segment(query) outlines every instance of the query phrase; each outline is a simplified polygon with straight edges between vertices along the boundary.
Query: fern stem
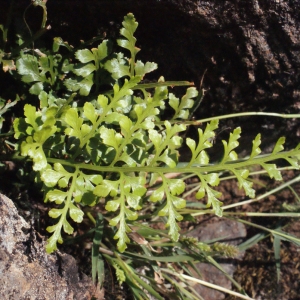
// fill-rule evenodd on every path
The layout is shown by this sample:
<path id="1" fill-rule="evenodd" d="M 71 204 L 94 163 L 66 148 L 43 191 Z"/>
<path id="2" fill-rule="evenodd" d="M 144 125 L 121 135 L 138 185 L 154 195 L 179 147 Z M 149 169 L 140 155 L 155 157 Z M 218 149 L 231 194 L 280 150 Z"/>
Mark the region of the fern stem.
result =
<path id="1" fill-rule="evenodd" d="M 228 205 L 223 207 L 223 211 L 234 207 L 241 206 L 247 204 L 253 203 L 261 200 L 285 188 L 290 186 L 291 185 L 300 181 L 300 175 L 291 180 L 267 192 L 254 199 L 252 199 L 246 200 L 241 202 Z"/>
<path id="2" fill-rule="evenodd" d="M 238 117 L 257 116 L 261 116 L 285 118 L 300 118 L 300 114 L 282 114 L 270 112 L 245 112 L 241 113 L 229 114 L 226 115 L 216 116 L 208 118 L 191 121 L 180 121 L 182 124 L 189 125 L 199 126 L 203 123 L 209 122 L 216 119 L 220 120 L 223 119 L 229 119 Z M 180 122 L 178 120 L 177 120 L 171 120 L 169 121 L 171 124 L 178 123 Z M 160 122 L 156 122 L 156 125 L 163 125 L 164 121 L 158 121 Z"/>
<path id="3" fill-rule="evenodd" d="M 91 170 L 99 172 L 129 172 L 138 172 L 161 173 L 172 173 L 176 172 L 181 173 L 203 173 L 220 172 L 226 170 L 230 171 L 233 169 L 244 168 L 250 166 L 256 165 L 260 165 L 269 161 L 273 161 L 281 159 L 286 159 L 287 157 L 296 156 L 300 155 L 300 149 L 285 152 L 281 152 L 274 154 L 268 156 L 258 157 L 244 161 L 231 161 L 223 164 L 213 165 L 199 165 L 197 164 L 190 167 L 173 167 L 175 168 L 164 166 L 166 167 L 158 166 L 142 166 L 132 167 L 100 166 L 92 165 L 81 163 L 76 163 L 69 161 L 60 159 L 50 158 L 47 159 L 49 163 L 59 163 L 63 165 L 74 167 L 75 166 L 81 169 Z"/>
<path id="4" fill-rule="evenodd" d="M 214 117 L 198 120 L 198 122 L 208 122 L 215 119 L 223 119 L 239 117 L 248 116 L 268 116 L 272 117 L 289 118 L 300 118 L 300 114 L 283 114 L 268 112 L 245 112 L 243 113 L 239 113 L 231 114 L 220 116 Z"/>

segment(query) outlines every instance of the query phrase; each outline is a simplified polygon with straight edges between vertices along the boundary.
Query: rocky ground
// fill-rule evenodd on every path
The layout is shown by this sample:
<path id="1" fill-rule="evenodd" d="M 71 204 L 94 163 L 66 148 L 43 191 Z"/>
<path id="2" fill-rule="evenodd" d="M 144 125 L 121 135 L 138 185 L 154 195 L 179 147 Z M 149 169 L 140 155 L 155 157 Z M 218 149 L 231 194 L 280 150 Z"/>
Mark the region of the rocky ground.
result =
<path id="1" fill-rule="evenodd" d="M 54 255 L 48 256 L 44 251 L 47 220 L 47 206 L 42 203 L 42 199 L 30 191 L 25 190 L 18 195 L 11 193 L 15 198 L 15 205 L 6 197 L 1 194 L 1 227 L 6 229 L 1 233 L 1 255 L 0 266 L 2 274 L 0 280 L 6 288 L 1 290 L 4 298 L 12 293 L 14 297 L 21 294 L 33 296 L 32 292 L 38 295 L 56 293 L 58 299 L 89 299 L 93 295 L 101 299 L 105 293 L 105 299 L 132 299 L 131 293 L 124 287 L 120 288 L 112 270 L 107 266 L 104 287 L 101 291 L 94 287 L 90 279 L 86 275 L 91 275 L 91 239 L 82 239 L 78 243 L 60 246 L 60 251 Z M 268 300 L 297 300 L 300 290 L 299 278 L 300 274 L 299 268 L 300 264 L 299 247 L 286 241 L 281 242 L 280 259 L 280 279 L 277 283 L 276 265 L 272 237 L 267 236 L 264 240 L 243 252 L 237 258 L 228 260 L 219 260 L 222 266 L 245 290 L 248 295 L 255 299 Z M 223 241 L 237 245 L 263 231 L 236 222 L 206 215 L 196 218 L 196 222 L 186 222 L 182 224 L 183 232 L 191 231 L 190 235 L 197 237 L 203 241 L 226 237 Z M 283 203 L 295 203 L 294 195 L 290 190 L 286 189 L 276 194 L 271 195 L 263 200 L 251 205 L 245 205 L 238 211 L 245 212 L 277 212 L 282 210 Z M 248 217 L 243 219 L 272 229 L 280 227 L 285 231 L 300 238 L 300 219 L 253 217 Z M 233 180 L 222 183 L 218 188 L 223 194 L 224 205 L 240 202 L 245 198 L 238 188 L 236 182 Z M 230 282 L 213 267 L 202 263 L 197 266 L 207 281 L 230 288 Z M 199 291 L 205 300 L 215 300 L 220 299 L 231 300 L 236 299 L 200 286 L 193 287 Z M 277 186 L 279 184 L 263 178 L 258 180 L 258 195 Z M 80 235 L 90 227 L 88 220 L 79 226 L 75 235 Z M 297 174 L 291 171 L 283 173 L 286 181 Z M 293 186 L 296 192 L 300 194 L 300 183 Z M 70 298 L 58 298 L 66 295 Z M 194 200 L 192 195 L 189 200 Z M 18 207 L 17 211 L 14 205 Z"/>

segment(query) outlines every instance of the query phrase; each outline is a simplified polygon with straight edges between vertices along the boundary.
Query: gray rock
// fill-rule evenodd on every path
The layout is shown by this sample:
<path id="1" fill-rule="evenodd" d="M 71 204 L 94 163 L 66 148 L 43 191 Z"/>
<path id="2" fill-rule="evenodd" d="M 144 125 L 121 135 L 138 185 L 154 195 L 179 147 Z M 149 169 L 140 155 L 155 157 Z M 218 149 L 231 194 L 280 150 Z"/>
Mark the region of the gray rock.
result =
<path id="1" fill-rule="evenodd" d="M 204 226 L 202 225 L 198 226 L 192 231 L 187 235 L 191 236 L 196 237 L 201 241 L 206 242 L 217 239 L 221 239 L 220 242 L 222 242 L 233 245 L 237 245 L 241 243 L 243 238 L 246 236 L 246 229 L 244 225 L 240 223 L 226 219 L 223 219 L 218 222 L 215 222 Z M 232 287 L 231 281 L 219 270 L 212 265 L 207 263 L 199 263 L 196 265 L 202 276 L 202 280 L 221 286 L 230 290 Z M 225 298 L 225 294 L 222 293 L 199 284 L 194 286 L 194 289 L 206 300 L 220 300 Z M 237 258 L 233 259 L 229 259 L 224 262 L 218 262 L 221 266 L 226 272 L 228 275 L 233 276 L 235 269 L 235 260 L 243 258 L 243 253 L 240 253 Z"/>
<path id="2" fill-rule="evenodd" d="M 95 299 L 103 299 L 103 292 L 94 286 L 90 278 L 83 274 L 79 274 L 75 259 L 71 256 L 67 254 L 63 254 L 58 251 L 54 254 L 50 255 L 45 252 L 45 242 L 41 240 L 27 222 L 19 215 L 17 210 L 12 201 L 4 195 L 0 194 L 0 287 L 0 299 L 29 300 L 81 300 Z"/>

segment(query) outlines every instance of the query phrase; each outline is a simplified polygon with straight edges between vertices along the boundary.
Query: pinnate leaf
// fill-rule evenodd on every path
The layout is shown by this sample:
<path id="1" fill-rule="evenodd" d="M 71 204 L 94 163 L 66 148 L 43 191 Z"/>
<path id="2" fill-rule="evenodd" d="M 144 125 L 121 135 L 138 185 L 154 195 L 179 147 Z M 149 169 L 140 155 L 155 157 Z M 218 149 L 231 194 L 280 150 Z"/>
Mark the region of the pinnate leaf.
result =
<path id="1" fill-rule="evenodd" d="M 87 101 L 84 105 L 84 115 L 93 125 L 95 124 L 98 117 L 94 106 L 92 103 L 88 102 Z"/>
<path id="2" fill-rule="evenodd" d="M 70 216 L 75 222 L 80 223 L 82 222 L 84 213 L 83 213 L 81 209 L 80 209 L 72 203 L 70 203 L 69 208 L 69 212 Z"/>
<path id="3" fill-rule="evenodd" d="M 127 58 L 123 53 L 115 53 L 110 57 L 110 44 L 106 39 L 97 48 L 76 50 L 75 56 L 80 63 L 74 66 L 69 59 L 62 60 L 59 55 L 36 58 L 30 55 L 23 55 L 17 62 L 18 71 L 24 82 L 31 83 L 30 93 L 39 95 L 41 105 L 40 110 L 29 104 L 24 106 L 24 118 L 19 118 L 14 121 L 15 137 L 21 138 L 21 155 L 30 157 L 34 163 L 33 169 L 40 172 L 40 177 L 47 188 L 46 200 L 57 203 L 57 207 L 50 210 L 49 215 L 58 223 L 46 229 L 53 235 L 48 239 L 47 252 L 55 251 L 57 243 L 62 243 L 61 230 L 71 235 L 73 229 L 67 218 L 79 223 L 83 220 L 83 213 L 79 205 L 95 205 L 99 197 L 105 198 L 107 214 L 110 226 L 116 226 L 117 230 L 114 238 L 118 240 L 117 246 L 120 251 L 124 251 L 129 243 L 128 233 L 131 231 L 127 221 L 135 221 L 139 216 L 137 211 L 143 207 L 147 188 L 151 186 L 149 201 L 153 202 L 162 201 L 162 206 L 152 204 L 150 208 L 159 207 L 158 215 L 166 217 L 169 234 L 174 241 L 178 241 L 180 228 L 176 222 L 184 220 L 179 211 L 186 206 L 186 202 L 180 195 L 185 191 L 185 184 L 182 179 L 166 177 L 172 170 L 198 176 L 200 180 L 200 187 L 195 197 L 201 199 L 207 196 L 207 207 L 211 207 L 217 216 L 222 216 L 221 201 L 222 194 L 214 189 L 220 182 L 219 174 L 227 170 L 233 173 L 248 196 L 254 197 L 254 193 L 247 169 L 253 162 L 262 166 L 271 177 L 281 181 L 281 174 L 272 160 L 280 158 L 286 159 L 293 167 L 298 168 L 300 145 L 295 152 L 283 152 L 284 138 L 279 139 L 268 159 L 260 154 L 261 136 L 257 135 L 253 142 L 250 158 L 236 162 L 238 156 L 236 152 L 241 131 L 238 127 L 231 133 L 228 141 L 223 141 L 224 149 L 224 157 L 220 164 L 209 164 L 209 159 L 206 149 L 212 147 L 218 123 L 216 119 L 207 124 L 204 130 L 200 123 L 198 139 L 187 138 L 186 143 L 192 154 L 192 158 L 186 163 L 178 163 L 178 150 L 183 142 L 181 132 L 186 131 L 186 125 L 175 119 L 189 119 L 190 110 L 196 106 L 193 99 L 199 95 L 195 88 L 188 88 L 185 95 L 180 99 L 168 91 L 168 85 L 162 76 L 157 83 L 140 84 L 144 76 L 157 68 L 156 63 L 136 61 L 135 57 L 139 50 L 136 46 L 135 32 L 138 24 L 132 14 L 128 14 L 124 19 L 121 31 L 122 39 L 117 41 L 120 46 L 130 51 L 131 57 Z M 51 88 L 59 75 L 64 85 L 74 94 L 61 92 L 60 95 L 68 95 L 69 99 L 57 98 Z M 85 103 L 80 99 L 74 99 L 77 94 L 88 96 L 97 77 L 95 92 L 106 89 L 108 83 L 113 89 L 100 96 L 91 95 Z M 175 112 L 172 121 L 162 122 L 159 116 L 168 100 Z M 67 44 L 55 39 L 54 52 L 62 45 L 73 51 Z M 72 72 L 77 75 L 64 80 L 65 75 Z M 58 74 L 57 65 L 62 69 L 63 74 Z M 4 53 L 0 51 L 0 61 L 4 57 Z M 48 94 L 43 90 L 46 83 L 47 88 Z M 53 160 L 62 162 L 52 165 Z"/>
<path id="4" fill-rule="evenodd" d="M 282 180 L 281 172 L 278 170 L 276 164 L 268 164 L 264 163 L 263 165 L 262 163 L 262 166 L 268 173 L 270 177 L 270 178 L 274 178 L 276 180 Z"/>
<path id="5" fill-rule="evenodd" d="M 139 60 L 138 60 L 135 65 L 135 74 L 143 77 L 146 73 L 149 73 L 157 69 L 157 64 L 152 62 L 148 62 L 145 64 Z"/>
<path id="6" fill-rule="evenodd" d="M 90 74 L 82 79 L 76 79 L 78 80 L 72 79 L 68 79 L 64 80 L 64 84 L 69 90 L 74 92 L 79 91 L 80 95 L 87 96 L 88 96 L 93 85 L 94 84 L 93 79 L 93 73 Z"/>
<path id="7" fill-rule="evenodd" d="M 36 57 L 28 54 L 24 54 L 20 59 L 18 59 L 16 64 L 17 66 L 18 74 L 23 75 L 21 80 L 27 83 L 39 81 L 42 81 L 43 79 L 40 75 L 39 69 L 39 65 Z"/>
<path id="8" fill-rule="evenodd" d="M 34 143 L 32 137 L 27 137 L 26 142 L 22 142 L 21 147 L 21 155 L 24 156 L 28 156 L 32 159 L 34 163 L 33 168 L 35 171 L 39 171 L 45 169 L 47 166 L 47 159 L 40 143 Z"/>
<path id="9" fill-rule="evenodd" d="M 79 50 L 75 52 L 75 57 L 82 63 L 87 63 L 91 61 L 95 60 L 95 56 L 94 56 L 93 52 L 87 49 L 81 49 L 83 50 Z"/>
<path id="10" fill-rule="evenodd" d="M 62 174 L 51 169 L 48 169 L 44 171 L 41 176 L 42 181 L 44 182 L 46 186 L 50 187 L 54 187 L 62 176 L 63 176 Z"/>
<path id="11" fill-rule="evenodd" d="M 119 208 L 120 204 L 120 203 L 119 199 L 115 200 L 112 200 L 108 201 L 105 207 L 106 210 L 109 211 L 115 211 Z"/>
<path id="12" fill-rule="evenodd" d="M 81 66 L 82 65 L 77 65 L 75 69 L 74 68 L 74 73 L 79 76 L 86 77 L 95 71 L 96 69 L 95 65 L 91 63 Z"/>
<path id="13" fill-rule="evenodd" d="M 119 223 L 119 228 L 117 232 L 114 237 L 114 239 L 118 239 L 117 247 L 120 252 L 124 252 L 126 250 L 127 246 L 127 245 L 130 241 L 128 237 L 127 233 L 131 231 L 127 225 L 126 224 L 124 219 L 122 218 L 120 222 Z"/>
<path id="14" fill-rule="evenodd" d="M 235 151 L 232 150 L 239 146 L 239 144 L 238 139 L 240 138 L 241 128 L 239 127 L 235 129 L 234 130 L 230 135 L 228 143 L 227 142 L 223 140 L 222 142 L 224 146 L 224 156 L 222 160 L 222 163 L 229 161 L 237 160 L 238 157 Z"/>
<path id="15" fill-rule="evenodd" d="M 165 206 L 159 211 L 158 215 L 161 216 L 168 216 L 168 220 L 166 224 L 167 227 L 169 227 L 169 234 L 173 241 L 178 241 L 180 235 L 179 234 L 179 233 L 180 228 L 175 220 L 180 221 L 184 218 L 176 211 L 176 209 L 171 197 L 167 197 L 167 202 Z M 179 207 L 182 208 L 179 201 Z"/>
<path id="16" fill-rule="evenodd" d="M 252 198 L 256 197 L 255 196 L 255 190 L 251 187 L 253 186 L 253 182 L 247 180 L 249 174 L 249 170 L 245 169 L 243 170 L 233 170 L 233 171 L 237 178 L 239 183 L 239 187 L 244 189 L 246 195 Z"/>
<path id="17" fill-rule="evenodd" d="M 109 195 L 113 197 L 117 195 L 119 192 L 119 181 L 107 180 L 103 180 L 101 184 L 96 186 L 94 190 L 94 194 L 100 197 L 106 197 Z"/>
<path id="18" fill-rule="evenodd" d="M 125 76 L 130 76 L 129 66 L 123 58 L 118 58 L 120 59 L 115 58 L 110 60 L 105 63 L 105 69 L 111 73 L 113 78 L 117 80 Z"/>
<path id="19" fill-rule="evenodd" d="M 283 146 L 285 142 L 285 137 L 280 137 L 282 138 L 279 138 L 272 152 L 272 154 L 275 154 L 285 149 L 284 148 Z"/>
<path id="20" fill-rule="evenodd" d="M 63 222 L 63 226 L 64 232 L 68 234 L 72 234 L 74 230 L 74 229 L 66 219 L 64 217 Z"/>
<path id="21" fill-rule="evenodd" d="M 206 193 L 207 197 L 207 207 L 212 207 L 214 210 L 216 215 L 220 217 L 222 216 L 222 211 L 221 206 L 223 205 L 221 201 L 217 200 L 223 195 L 220 192 L 216 191 L 209 186 L 209 184 L 214 185 L 218 183 L 219 179 L 217 174 L 203 174 L 199 173 L 197 174 L 201 182 L 201 184 L 200 188 L 196 194 L 196 198 L 199 199 L 203 198 Z"/>
<path id="22" fill-rule="evenodd" d="M 179 100 L 174 94 L 170 93 L 169 96 L 169 103 L 171 107 L 175 110 L 175 113 L 172 119 L 188 119 L 189 115 L 189 109 L 190 109 L 194 106 L 194 102 L 193 98 L 197 97 L 198 93 L 198 91 L 193 87 L 187 89 L 186 93 L 182 98 L 179 102 Z"/>
<path id="23" fill-rule="evenodd" d="M 57 250 L 57 242 L 62 243 L 63 241 L 62 237 L 61 236 L 61 227 L 56 226 L 58 225 L 52 225 L 54 226 L 49 226 L 45 229 L 49 232 L 54 232 L 53 234 L 47 241 L 46 249 L 47 253 L 51 253 L 56 250 Z"/>
<path id="24" fill-rule="evenodd" d="M 63 191 L 56 189 L 52 190 L 47 193 L 46 199 L 48 199 L 52 202 L 55 202 L 57 204 L 62 204 L 65 200 L 67 196 L 67 193 Z"/>
<path id="25" fill-rule="evenodd" d="M 122 139 L 122 135 L 118 133 L 116 133 L 116 131 L 112 129 L 109 129 L 103 126 L 103 127 L 100 128 L 100 135 L 103 141 L 103 143 L 109 146 L 111 146 L 115 149 L 118 149 Z"/>
<path id="26" fill-rule="evenodd" d="M 164 186 L 162 185 L 161 187 L 154 190 L 150 196 L 150 200 L 153 202 L 157 202 L 158 201 L 163 200 L 163 198 L 165 194 Z"/>
<path id="27" fill-rule="evenodd" d="M 251 158 L 253 158 L 261 153 L 261 149 L 259 147 L 261 143 L 261 136 L 259 133 L 254 140 L 252 142 L 253 146 L 252 147 L 252 151 L 250 157 Z"/>
<path id="28" fill-rule="evenodd" d="M 56 218 L 60 217 L 63 212 L 63 211 L 62 209 L 58 209 L 52 208 L 49 212 L 49 216 L 52 218 Z"/>
<path id="29" fill-rule="evenodd" d="M 133 35 L 136 30 L 138 26 L 138 24 L 135 20 L 134 16 L 131 12 L 124 17 L 124 21 L 122 23 L 123 27 L 120 31 L 121 35 L 122 35 L 127 39 L 120 39 L 117 41 L 119 46 L 120 46 L 127 49 L 134 55 L 140 50 L 136 46 L 135 48 L 136 39 Z"/>
<path id="30" fill-rule="evenodd" d="M 206 152 L 205 153 L 205 149 L 212 147 L 211 139 L 213 139 L 215 135 L 214 129 L 215 131 L 218 127 L 218 120 L 213 120 L 209 123 L 208 123 L 204 131 L 204 132 L 199 127 L 198 131 L 199 139 L 198 145 L 196 145 L 196 142 L 190 138 L 187 138 L 186 142 L 192 153 L 192 158 L 190 164 L 194 163 L 199 164 L 208 164 L 209 162 L 209 158 Z"/>
<path id="31" fill-rule="evenodd" d="M 185 184 L 183 180 L 179 179 L 171 179 L 165 178 L 165 181 L 169 188 L 171 194 L 174 195 L 179 195 L 184 192 L 185 188 Z"/>
<path id="32" fill-rule="evenodd" d="M 107 57 L 110 53 L 111 46 L 111 42 L 108 40 L 102 40 L 104 41 L 100 44 L 99 45 L 97 49 L 97 57 L 98 61 L 101 61 Z"/>
<path id="33" fill-rule="evenodd" d="M 207 203 L 207 207 L 208 207 L 212 206 L 216 215 L 220 217 L 222 217 L 223 212 L 222 211 L 221 207 L 223 204 L 222 202 L 218 200 L 219 196 L 220 198 L 222 194 L 221 193 L 214 190 L 208 186 L 207 185 L 206 191 L 208 200 Z"/>

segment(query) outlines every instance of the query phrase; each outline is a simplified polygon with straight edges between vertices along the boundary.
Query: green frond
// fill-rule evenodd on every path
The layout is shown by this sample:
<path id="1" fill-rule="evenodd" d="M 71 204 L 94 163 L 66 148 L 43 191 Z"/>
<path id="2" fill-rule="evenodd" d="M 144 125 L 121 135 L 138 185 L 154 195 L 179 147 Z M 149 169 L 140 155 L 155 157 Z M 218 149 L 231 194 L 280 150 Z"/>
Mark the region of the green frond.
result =
<path id="1" fill-rule="evenodd" d="M 203 202 L 218 216 L 222 216 L 222 194 L 217 190 L 222 172 L 230 172 L 237 180 L 241 189 L 250 197 L 255 197 L 255 191 L 249 175 L 249 167 L 259 164 L 273 179 L 282 180 L 281 174 L 276 165 L 276 160 L 283 159 L 294 168 L 299 168 L 300 146 L 288 152 L 284 152 L 284 138 L 279 138 L 271 154 L 260 156 L 261 137 L 259 133 L 254 140 L 250 157 L 241 159 L 236 151 L 241 135 L 241 128 L 236 128 L 231 132 L 228 140 L 223 140 L 224 152 L 220 153 L 219 162 L 211 162 L 207 151 L 212 147 L 219 121 L 216 117 L 203 128 L 198 128 L 198 139 L 186 138 L 181 134 L 186 131 L 190 114 L 198 97 L 198 91 L 193 87 L 188 87 L 185 93 L 180 99 L 168 90 L 175 82 L 166 82 L 162 76 L 157 82 L 149 84 L 141 83 L 144 76 L 158 67 L 155 63 L 136 60 L 136 56 L 139 51 L 134 37 L 138 24 L 131 13 L 124 18 L 123 27 L 120 32 L 123 37 L 116 42 L 130 55 L 129 59 L 122 53 L 111 53 L 112 45 L 110 41 L 104 39 L 96 48 L 74 50 L 75 59 L 79 63 L 72 64 L 62 61 L 62 57 L 57 53 L 49 55 L 47 59 L 23 55 L 17 62 L 18 71 L 24 82 L 32 85 L 31 91 L 39 96 L 41 111 L 28 104 L 24 105 L 24 117 L 16 119 L 14 123 L 15 136 L 20 142 L 21 155 L 30 158 L 33 162 L 33 169 L 39 173 L 47 191 L 46 200 L 58 206 L 50 210 L 49 215 L 58 222 L 47 229 L 53 235 L 48 239 L 47 252 L 55 251 L 57 242 L 62 242 L 61 231 L 71 234 L 74 230 L 67 220 L 69 218 L 76 222 L 81 222 L 83 218 L 81 207 L 95 205 L 99 203 L 104 206 L 110 226 L 114 228 L 114 237 L 117 241 L 118 250 L 124 252 L 130 241 L 131 223 L 141 217 L 144 207 L 150 205 L 154 217 L 160 217 L 165 222 L 172 240 L 178 242 L 180 235 L 180 228 L 178 224 L 183 218 L 182 212 L 186 205 L 186 200 L 182 196 L 187 186 L 180 175 L 186 174 L 199 178 L 199 186 L 196 192 L 196 198 Z M 61 78 L 68 91 L 66 98 L 58 98 L 50 87 L 56 84 L 57 78 Z M 188 146 L 191 156 L 187 162 L 181 162 L 180 152 L 184 144 Z M 170 121 L 160 119 L 167 104 L 175 111 Z M 109 91 L 99 93 L 101 84 L 112 87 Z M 55 40 L 56 50 L 64 43 Z M 178 178 L 168 178 L 173 173 L 178 174 Z M 186 86 L 186 81 L 174 84 Z M 75 100 L 77 96 L 81 96 L 80 101 Z"/>

